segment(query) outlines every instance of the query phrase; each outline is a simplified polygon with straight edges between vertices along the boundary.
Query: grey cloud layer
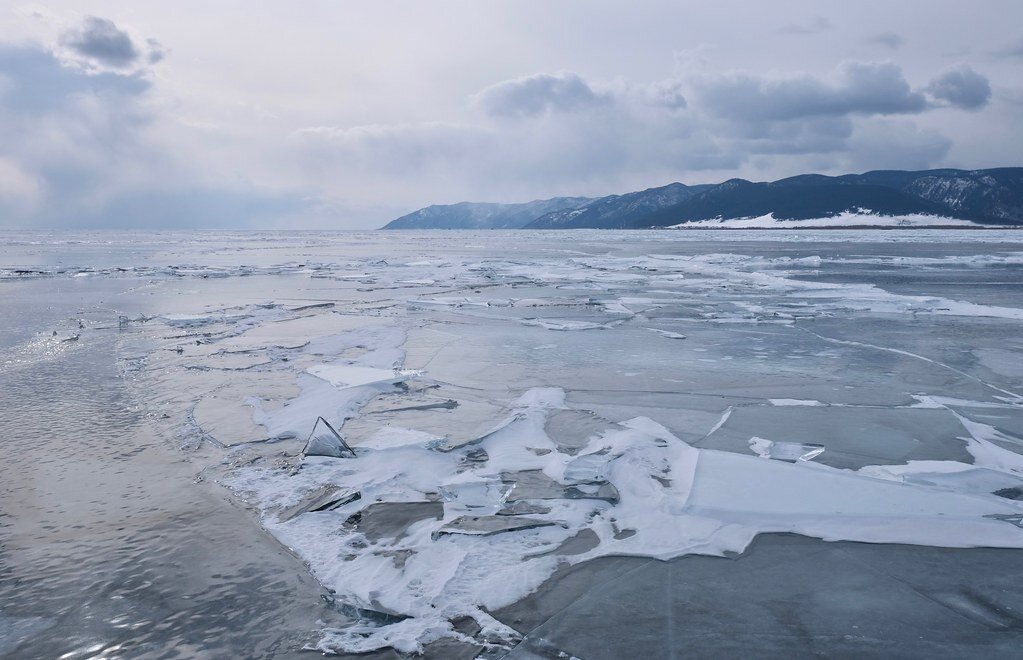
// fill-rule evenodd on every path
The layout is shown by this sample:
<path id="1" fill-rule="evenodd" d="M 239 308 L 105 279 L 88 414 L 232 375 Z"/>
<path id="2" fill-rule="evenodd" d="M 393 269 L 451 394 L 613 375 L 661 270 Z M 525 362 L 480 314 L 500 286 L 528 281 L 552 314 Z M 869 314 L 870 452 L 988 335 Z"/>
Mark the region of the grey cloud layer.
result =
<path id="1" fill-rule="evenodd" d="M 63 31 L 59 38 L 59 45 L 70 54 L 95 67 L 111 69 L 117 71 L 132 69 L 140 69 L 147 64 L 156 64 L 164 58 L 165 52 L 161 43 L 155 39 L 146 39 L 144 47 L 137 43 L 127 31 L 119 27 L 111 20 L 94 16 L 87 16 L 78 24 Z"/>
<path id="2" fill-rule="evenodd" d="M 472 99 L 486 110 L 491 116 L 529 117 L 549 112 L 571 112 L 604 105 L 612 101 L 609 94 L 596 92 L 577 74 L 570 72 L 560 72 L 555 74 L 542 73 L 501 82 L 483 90 Z"/>
<path id="3" fill-rule="evenodd" d="M 128 67 L 140 58 L 140 54 L 128 33 L 120 29 L 110 20 L 92 16 L 85 18 L 81 25 L 68 30 L 61 35 L 61 44 L 82 56 L 92 58 L 104 64 L 115 67 Z"/>
<path id="4" fill-rule="evenodd" d="M 966 66 L 959 66 L 943 72 L 928 85 L 927 90 L 933 97 L 952 106 L 969 110 L 975 110 L 981 108 L 987 104 L 991 96 L 991 89 L 988 79 Z"/>
<path id="5" fill-rule="evenodd" d="M 90 227 L 205 226 L 271 222 L 304 206 L 299 195 L 280 195 L 258 190 L 235 190 L 193 182 L 148 133 L 160 120 L 146 104 L 153 85 L 145 69 L 114 73 L 76 65 L 39 46 L 0 47 L 0 228 L 28 225 Z M 127 50 L 121 51 L 122 58 L 111 60 L 111 48 L 88 51 L 91 58 L 102 52 L 107 61 L 127 61 Z"/>
<path id="6" fill-rule="evenodd" d="M 139 102 L 152 86 L 144 76 L 89 72 L 66 65 L 50 52 L 34 47 L 0 48 L 0 67 L 4 80 L 0 98 L 0 157 L 30 180 L 38 194 L 32 198 L 0 200 L 8 214 L 4 221 L 9 222 L 18 211 L 52 219 L 63 213 L 86 213 L 86 200 L 96 201 L 112 181 L 128 178 L 128 172 L 138 171 L 139 135 L 152 118 Z M 158 159 L 158 155 L 146 154 L 148 158 Z"/>
<path id="7" fill-rule="evenodd" d="M 788 78 L 773 79 L 745 74 L 732 74 L 699 77 L 695 81 L 695 87 L 705 107 L 719 116 L 746 121 L 795 119 L 818 116 L 839 116 L 853 114 L 872 114 L 885 115 L 921 112 L 927 105 L 924 95 L 911 89 L 900 68 L 893 63 L 866 63 L 851 62 L 843 64 L 827 81 L 807 75 Z"/>
<path id="8" fill-rule="evenodd" d="M 574 72 L 542 73 L 495 83 L 470 98 L 471 103 L 483 111 L 483 121 L 465 124 L 431 123 L 312 129 L 300 132 L 298 145 L 320 167 L 377 171 L 382 176 L 406 176 L 413 173 L 442 177 L 461 175 L 473 190 L 487 184 L 475 176 L 534 184 L 541 180 L 600 180 L 632 171 L 719 170 L 734 168 L 758 156 L 827 156 L 851 164 L 870 163 L 861 153 L 871 149 L 883 152 L 886 159 L 897 157 L 883 142 L 891 139 L 904 153 L 897 160 L 926 167 L 946 155 L 950 142 L 935 131 L 919 131 L 911 121 L 879 124 L 875 117 L 920 115 L 939 106 L 928 95 L 944 106 L 969 109 L 982 106 L 991 94 L 984 76 L 962 67 L 944 72 L 923 90 L 914 89 L 895 63 L 846 62 L 824 79 L 808 75 L 769 77 L 743 73 L 701 74 L 663 80 L 646 85 L 593 84 Z"/>
<path id="9" fill-rule="evenodd" d="M 791 23 L 784 26 L 778 30 L 781 34 L 800 35 L 810 35 L 832 30 L 834 27 L 830 20 L 821 16 L 816 16 L 807 22 L 801 23 Z"/>
<path id="10" fill-rule="evenodd" d="M 868 40 L 870 42 L 882 45 L 893 50 L 899 49 L 905 43 L 905 39 L 900 34 L 888 31 L 871 36 Z"/>

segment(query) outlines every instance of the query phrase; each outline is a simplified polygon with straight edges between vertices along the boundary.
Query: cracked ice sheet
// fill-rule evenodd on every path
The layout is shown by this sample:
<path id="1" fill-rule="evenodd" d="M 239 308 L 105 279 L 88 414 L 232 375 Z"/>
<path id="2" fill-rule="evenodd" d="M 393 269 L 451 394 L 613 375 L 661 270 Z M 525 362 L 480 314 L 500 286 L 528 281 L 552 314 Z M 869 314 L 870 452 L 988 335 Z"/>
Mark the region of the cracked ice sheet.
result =
<path id="1" fill-rule="evenodd" d="M 645 415 L 668 427 L 673 436 L 694 440 L 731 434 L 743 449 L 768 415 L 781 421 L 767 436 L 776 441 L 789 441 L 795 427 L 781 418 L 821 421 L 808 432 L 845 420 L 851 449 L 867 449 L 857 461 L 840 467 L 864 467 L 856 484 L 881 483 L 873 493 L 904 483 L 959 498 L 966 495 L 991 501 L 989 486 L 1012 485 L 1018 471 L 1013 421 L 1020 409 L 1011 361 L 1020 347 L 1005 343 L 1017 320 L 1009 311 L 1023 306 L 1014 290 L 1005 288 L 979 299 L 964 289 L 955 294 L 923 295 L 907 284 L 903 296 L 884 285 L 825 281 L 829 271 L 879 247 L 849 247 L 835 241 L 844 234 L 830 233 L 815 238 L 847 256 L 824 257 L 822 247 L 797 245 L 812 235 L 793 235 L 791 242 L 777 249 L 795 257 L 731 254 L 761 247 L 707 243 L 695 249 L 673 237 L 633 234 L 625 238 L 606 233 L 577 240 L 580 251 L 540 250 L 525 246 L 512 258 L 504 254 L 468 258 L 451 249 L 447 238 L 421 249 L 447 251 L 444 258 L 359 259 L 347 265 L 288 275 L 330 290 L 291 293 L 295 300 L 351 297 L 353 310 L 372 304 L 396 316 L 399 327 L 377 333 L 364 329 L 325 338 L 317 328 L 296 328 L 291 349 L 275 349 L 273 341 L 262 344 L 274 370 L 292 387 L 300 383 L 303 393 L 285 405 L 267 406 L 266 415 L 294 414 L 287 427 L 296 429 L 326 406 L 343 416 L 359 413 L 361 404 L 380 392 L 317 379 L 304 371 L 319 364 L 386 370 L 401 366 L 427 369 L 460 404 L 455 410 L 390 412 L 380 418 L 395 422 L 390 430 L 366 414 L 340 430 L 358 446 L 367 447 L 357 460 L 370 459 L 372 447 L 390 468 L 389 481 L 366 486 L 377 495 L 347 509 L 301 515 L 278 531 L 292 534 L 323 571 L 345 588 L 347 564 L 358 561 L 362 571 L 382 567 L 380 588 L 400 602 L 401 589 L 420 588 L 399 566 L 407 550 L 400 543 L 434 543 L 430 529 L 444 522 L 430 519 L 413 524 L 401 539 L 375 539 L 362 548 L 355 529 L 341 527 L 349 513 L 374 504 L 377 497 L 398 503 L 421 501 L 441 486 L 494 481 L 513 467 L 540 469 L 548 479 L 565 480 L 564 467 L 579 456 L 561 453 L 567 445 L 591 462 L 600 462 L 598 451 L 621 434 L 636 432 L 637 415 Z M 737 507 L 725 485 L 743 494 L 749 479 L 761 480 L 761 471 L 774 468 L 724 459 L 715 474 L 728 483 L 713 491 L 699 469 L 715 462 L 709 449 L 699 449 L 687 500 L 673 491 L 684 481 L 668 473 L 685 473 L 683 457 L 663 456 L 672 438 L 646 431 L 630 440 L 629 448 L 595 473 L 624 475 L 633 462 L 643 466 L 620 490 L 621 500 L 617 507 L 603 501 L 562 501 L 544 516 L 568 525 L 496 535 L 477 547 L 455 539 L 452 546 L 468 553 L 446 575 L 428 576 L 421 594 L 465 606 L 514 598 L 515 593 L 475 594 L 457 581 L 457 575 L 471 565 L 470 555 L 494 562 L 518 562 L 525 555 L 532 585 L 541 580 L 551 556 L 537 557 L 577 528 L 598 539 L 594 552 L 653 554 L 658 548 L 651 524 L 684 523 L 694 553 L 741 546 L 744 538 L 760 529 L 792 528 L 823 536 L 834 532 L 815 525 L 815 512 L 794 507 L 781 514 Z M 967 450 L 946 455 L 956 461 L 911 461 L 907 466 L 884 466 L 870 473 L 870 464 L 885 460 L 874 448 L 890 436 L 870 436 L 879 420 L 916 421 L 913 405 L 946 410 L 929 412 L 935 424 L 944 424 L 942 442 Z M 366 648 L 384 643 L 413 649 L 439 636 L 456 636 L 449 622 L 426 614 L 393 625 L 338 633 L 334 648 Z M 296 501 L 320 484 L 345 478 L 331 472 L 340 462 L 311 458 L 293 478 L 263 467 L 265 491 L 257 500 L 265 504 L 268 526 L 274 526 L 274 501 Z M 539 385 L 564 385 L 569 400 L 586 410 L 562 410 L 549 401 L 547 423 L 539 425 L 535 403 L 515 404 L 511 415 L 495 411 L 517 392 Z M 430 461 L 439 454 L 424 447 L 457 433 L 460 442 L 473 439 L 467 428 L 500 429 L 481 444 L 492 454 L 486 463 L 468 464 L 457 449 L 436 465 Z M 215 329 L 235 334 L 281 315 L 250 309 L 204 314 L 216 318 L 192 330 Z M 598 332 L 554 332 L 522 324 L 522 317 L 604 324 L 628 310 L 637 315 Z M 920 453 L 894 459 L 937 458 L 934 428 L 908 423 L 905 441 L 919 446 Z M 956 316 L 941 308 L 945 301 L 991 302 L 992 315 Z M 908 268 L 970 267 L 971 255 L 957 254 L 950 257 L 919 257 L 943 263 L 903 263 Z M 654 497 L 659 505 L 681 507 L 682 511 L 637 509 L 645 521 L 632 511 L 633 486 Z M 404 303 L 417 294 L 463 302 L 414 310 Z M 444 293 L 401 285 L 396 279 L 445 281 Z M 958 351 L 946 346 L 953 330 L 957 339 L 1002 353 Z M 177 279 L 235 303 L 234 297 L 198 278 L 184 279 Z M 866 533 L 847 512 L 827 516 L 844 520 L 843 537 Z M 324 276 L 343 277 L 352 271 L 376 284 L 315 281 Z M 401 364 L 399 335 L 410 326 L 413 338 L 406 364 Z M 424 484 L 410 484 L 414 470 L 436 467 Z M 786 466 L 800 484 L 804 470 L 828 470 L 819 466 Z M 553 436 L 568 432 L 571 443 L 546 443 L 542 428 Z M 342 563 L 337 551 L 342 539 L 354 558 Z M 832 438 L 806 437 L 830 445 L 821 460 L 834 455 Z M 989 259 L 986 267 L 998 269 L 1013 259 Z M 202 304 L 194 309 L 161 309 L 186 314 L 211 307 Z M 765 234 L 748 234 L 741 240 L 764 242 Z M 237 283 L 234 277 L 218 279 L 217 288 Z M 1017 505 L 1000 497 L 993 510 Z M 496 639 L 503 629 L 483 618 Z M 812 399 L 826 405 L 815 407 L 792 406 Z M 702 500 L 709 509 L 698 511 L 687 507 Z M 480 405 L 473 411 L 465 401 L 467 393 Z M 377 598 L 368 592 L 350 597 L 363 604 L 363 597 Z M 736 428 L 747 422 L 750 432 L 735 435 Z M 683 342 L 656 330 L 686 335 Z M 886 525 L 874 524 L 874 533 L 888 533 Z M 971 240 L 986 240 L 994 234 L 973 234 Z M 1012 531 L 1008 522 L 983 519 Z M 867 512 L 858 522 L 869 522 L 876 513 Z M 375 561 L 386 559 L 397 574 Z M 677 551 L 666 538 L 662 550 Z M 899 240 L 925 240 L 915 233 Z M 253 315 L 228 322 L 224 316 Z M 497 281 L 498 288 L 473 290 Z M 841 239 L 861 242 L 866 234 Z M 665 255 L 670 247 L 686 254 Z M 925 511 L 912 520 L 930 520 Z M 755 513 L 754 522 L 737 519 Z M 379 557 L 361 556 L 371 548 Z M 610 249 L 609 236 L 621 244 Z M 711 539 L 699 546 L 694 537 Z M 170 352 L 170 364 L 181 361 Z M 523 236 L 523 243 L 541 240 Z M 387 397 L 401 397 L 396 388 Z"/>
<path id="2" fill-rule="evenodd" d="M 985 493 L 961 492 L 906 480 L 913 466 L 900 470 L 901 481 L 812 464 L 793 464 L 692 447 L 654 421 L 641 417 L 624 421 L 591 438 L 579 454 L 599 464 L 621 497 L 617 504 L 595 500 L 543 500 L 552 510 L 530 516 L 557 523 L 553 526 L 504 533 L 488 537 L 438 536 L 436 532 L 466 511 L 446 502 L 442 519 L 428 518 L 412 523 L 400 537 L 371 540 L 343 522 L 374 503 L 429 501 L 441 486 L 492 484 L 503 473 L 538 470 L 559 483 L 571 484 L 569 465 L 579 457 L 562 453 L 544 430 L 549 413 L 566 408 L 563 391 L 535 388 L 513 403 L 509 415 L 479 443 L 489 459 L 467 466 L 458 451 L 440 453 L 398 429 L 393 448 L 360 450 L 358 458 L 343 460 L 311 458 L 297 475 L 289 476 L 263 468 L 242 468 L 226 483 L 235 490 L 253 494 L 264 508 L 266 528 L 307 561 L 317 578 L 355 606 L 410 618 L 397 624 L 332 631 L 321 642 L 322 649 L 361 652 L 391 646 L 403 652 L 415 652 L 442 636 L 460 637 L 449 621 L 466 615 L 483 627 L 482 638 L 495 643 L 513 644 L 517 634 L 485 613 L 514 603 L 540 587 L 562 562 L 576 563 L 608 555 L 631 555 L 667 559 L 693 553 L 713 555 L 742 552 L 757 533 L 791 532 L 822 539 L 964 547 L 981 546 L 1023 548 L 1023 529 L 986 516 L 1023 514 L 1023 504 Z M 292 503 L 323 482 L 362 492 L 362 499 L 333 511 L 305 514 L 285 523 L 276 522 L 275 509 Z M 564 542 L 587 529 L 598 538 L 596 548 L 570 556 L 551 554 Z M 380 430 L 376 447 L 386 444 L 387 429 Z M 933 473 L 935 465 L 925 464 L 919 471 Z M 1015 469 L 995 464 L 994 471 Z"/>

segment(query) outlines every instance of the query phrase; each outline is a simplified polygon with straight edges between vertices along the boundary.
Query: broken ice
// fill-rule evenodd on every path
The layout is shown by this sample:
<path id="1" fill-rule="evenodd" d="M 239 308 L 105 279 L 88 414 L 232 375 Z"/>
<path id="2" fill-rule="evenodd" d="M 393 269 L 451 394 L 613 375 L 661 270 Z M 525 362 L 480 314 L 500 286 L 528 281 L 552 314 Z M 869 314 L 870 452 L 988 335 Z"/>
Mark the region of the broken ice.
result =
<path id="1" fill-rule="evenodd" d="M 1023 252 L 1011 251 L 1013 235 L 972 231 L 969 244 L 940 244 L 941 236 L 925 230 L 899 238 L 837 231 L 789 235 L 782 249 L 757 232 L 733 234 L 737 242 L 716 242 L 671 232 L 573 235 L 571 241 L 521 234 L 513 246 L 488 235 L 473 235 L 471 249 L 454 245 L 448 235 L 379 244 L 375 236 L 355 236 L 350 243 L 327 241 L 330 257 L 263 265 L 134 266 L 130 273 L 189 291 L 164 308 L 133 312 L 120 332 L 135 394 L 175 436 L 222 456 L 217 479 L 260 508 L 266 529 L 300 556 L 344 611 L 365 614 L 363 623 L 323 634 L 322 650 L 357 653 L 391 646 L 411 654 L 442 638 L 489 648 L 513 646 L 519 634 L 492 614 L 542 588 L 558 568 L 612 555 L 671 559 L 688 554 L 727 555 L 744 551 L 758 533 L 785 532 L 823 539 L 961 547 L 1022 547 L 1023 373 L 1018 367 L 1023 298 L 1015 287 L 986 288 L 990 282 L 1013 283 Z M 277 300 L 220 292 L 243 276 L 275 282 Z M 50 337 L 19 349 L 24 355 L 71 350 L 94 335 L 68 326 L 82 341 L 63 344 Z M 97 268 L 96 275 L 119 277 L 113 269 Z"/>

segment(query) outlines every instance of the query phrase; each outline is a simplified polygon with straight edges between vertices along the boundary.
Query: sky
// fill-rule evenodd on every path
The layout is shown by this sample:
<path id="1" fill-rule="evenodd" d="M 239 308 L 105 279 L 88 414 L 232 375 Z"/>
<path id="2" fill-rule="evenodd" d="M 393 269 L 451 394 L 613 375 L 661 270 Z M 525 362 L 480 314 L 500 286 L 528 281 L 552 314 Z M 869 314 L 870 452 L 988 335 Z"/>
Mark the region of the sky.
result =
<path id="1" fill-rule="evenodd" d="M 599 196 L 679 182 L 708 183 L 738 177 L 760 181 L 810 172 L 837 174 L 881 169 L 974 168 L 1023 166 L 1023 3 L 1018 0 L 754 1 L 660 1 L 304 0 L 298 3 L 230 0 L 9 2 L 0 7 L 0 228 L 372 228 L 422 206 L 467 201 L 515 202 L 559 196 Z"/>

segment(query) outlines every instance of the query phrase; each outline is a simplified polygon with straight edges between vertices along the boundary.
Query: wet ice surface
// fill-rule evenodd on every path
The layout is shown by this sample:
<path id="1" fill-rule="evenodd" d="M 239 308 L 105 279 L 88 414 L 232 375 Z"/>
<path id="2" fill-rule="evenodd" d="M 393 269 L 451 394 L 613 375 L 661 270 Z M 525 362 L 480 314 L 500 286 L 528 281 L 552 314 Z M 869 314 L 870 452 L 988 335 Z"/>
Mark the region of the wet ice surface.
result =
<path id="1" fill-rule="evenodd" d="M 451 233 L 152 236 L 139 245 L 116 235 L 81 236 L 71 247 L 43 234 L 6 242 L 0 286 L 65 286 L 82 278 L 109 280 L 116 291 L 104 302 L 125 382 L 152 424 L 187 455 L 203 485 L 217 481 L 258 514 L 265 528 L 306 562 L 344 625 L 324 621 L 312 647 L 339 653 L 394 649 L 442 657 L 670 655 L 683 649 L 757 648 L 766 653 L 880 652 L 879 638 L 932 654 L 1011 648 L 1021 627 L 1017 603 L 1005 595 L 1005 585 L 1023 586 L 1019 569 L 1023 481 L 1022 245 L 1013 231 L 918 231 Z M 12 335 L 6 365 L 35 363 L 103 330 L 86 325 Z M 604 618 L 625 608 L 645 623 L 617 627 L 610 645 Z M 721 623 L 696 616 L 695 611 L 729 610 L 740 601 L 746 613 Z M 316 423 L 321 415 L 355 451 L 330 451 L 332 437 Z M 830 591 L 828 603 L 801 604 L 798 589 Z M 918 612 L 896 630 L 885 612 Z M 9 624 L 32 633 L 37 620 L 24 616 Z M 908 567 L 925 559 L 934 569 L 924 576 Z M 662 588 L 665 601 L 646 598 Z"/>

